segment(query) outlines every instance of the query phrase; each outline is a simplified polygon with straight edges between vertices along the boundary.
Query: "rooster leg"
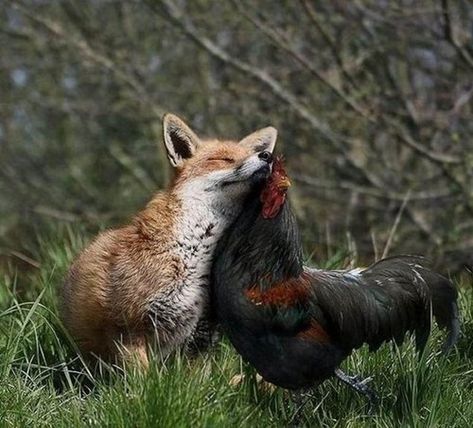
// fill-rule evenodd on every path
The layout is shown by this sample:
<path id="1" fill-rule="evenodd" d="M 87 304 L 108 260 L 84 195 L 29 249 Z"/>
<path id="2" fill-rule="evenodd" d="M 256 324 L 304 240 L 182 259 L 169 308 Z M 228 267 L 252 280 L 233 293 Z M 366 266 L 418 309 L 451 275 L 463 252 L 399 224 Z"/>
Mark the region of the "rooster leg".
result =
<path id="1" fill-rule="evenodd" d="M 371 376 L 363 380 L 360 375 L 351 376 L 347 375 L 341 369 L 336 369 L 334 373 L 337 378 L 349 386 L 354 389 L 359 393 L 364 395 L 368 399 L 369 405 L 370 413 L 374 413 L 377 409 L 379 404 L 379 399 L 377 393 L 366 384 L 372 380 Z"/>

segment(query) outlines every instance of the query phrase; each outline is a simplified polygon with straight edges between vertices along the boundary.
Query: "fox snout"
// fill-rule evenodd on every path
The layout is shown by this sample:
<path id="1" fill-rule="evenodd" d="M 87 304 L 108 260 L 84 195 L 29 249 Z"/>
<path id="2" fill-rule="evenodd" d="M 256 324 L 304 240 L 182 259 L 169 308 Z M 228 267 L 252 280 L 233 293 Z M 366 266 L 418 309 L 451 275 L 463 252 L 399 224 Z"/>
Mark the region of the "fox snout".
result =
<path id="1" fill-rule="evenodd" d="M 259 170 L 254 174 L 254 178 L 258 180 L 261 179 L 259 178 L 264 179 L 268 178 L 271 172 L 274 157 L 273 156 L 272 152 L 268 151 L 264 151 L 258 154 L 258 158 L 263 162 L 263 164 Z"/>
<path id="2" fill-rule="evenodd" d="M 272 151 L 275 146 L 271 146 L 266 149 L 256 153 L 252 155 L 240 165 L 235 172 L 239 179 L 234 181 L 244 181 L 246 178 L 253 182 L 262 180 L 268 177 L 271 172 L 271 168 L 273 160 L 273 156 Z"/>
<path id="3" fill-rule="evenodd" d="M 243 183 L 246 181 L 250 184 L 252 184 L 268 177 L 271 171 L 271 167 L 273 158 L 271 152 L 263 151 L 262 152 L 253 154 L 243 161 L 235 170 L 230 172 L 224 177 L 222 177 L 222 185 L 227 186 L 232 184 Z"/>
<path id="4" fill-rule="evenodd" d="M 271 152 L 267 151 L 264 151 L 258 154 L 258 158 L 260 165 L 252 175 L 251 178 L 253 182 L 258 182 L 269 177 L 271 170 L 273 160 L 273 156 Z"/>

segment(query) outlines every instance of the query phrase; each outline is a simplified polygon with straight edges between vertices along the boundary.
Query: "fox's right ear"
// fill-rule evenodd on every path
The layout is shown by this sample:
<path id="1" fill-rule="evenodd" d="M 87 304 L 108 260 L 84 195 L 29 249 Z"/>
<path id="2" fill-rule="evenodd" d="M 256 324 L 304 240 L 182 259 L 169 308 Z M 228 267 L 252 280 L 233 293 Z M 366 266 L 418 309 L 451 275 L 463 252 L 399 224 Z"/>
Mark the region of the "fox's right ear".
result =
<path id="1" fill-rule="evenodd" d="M 163 116 L 163 127 L 164 141 L 170 163 L 175 167 L 180 167 L 185 159 L 191 158 L 194 154 L 197 148 L 201 143 L 199 138 L 197 136 L 180 118 L 172 114 L 168 113 Z"/>
<path id="2" fill-rule="evenodd" d="M 256 152 L 266 151 L 273 152 L 274 148 L 277 138 L 277 132 L 276 128 L 270 126 L 256 131 L 242 139 L 239 144 L 254 150 Z"/>

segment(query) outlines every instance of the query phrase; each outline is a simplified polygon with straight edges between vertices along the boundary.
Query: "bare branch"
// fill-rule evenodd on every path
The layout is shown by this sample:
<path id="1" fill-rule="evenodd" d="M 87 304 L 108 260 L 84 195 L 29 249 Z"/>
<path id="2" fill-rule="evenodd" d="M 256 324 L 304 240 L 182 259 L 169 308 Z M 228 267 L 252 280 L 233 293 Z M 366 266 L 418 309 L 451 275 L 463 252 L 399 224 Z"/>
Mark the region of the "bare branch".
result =
<path id="1" fill-rule="evenodd" d="M 402 124 L 395 119 L 385 116 L 382 117 L 384 122 L 392 128 L 401 139 L 404 144 L 408 146 L 416 152 L 429 160 L 437 164 L 455 164 L 457 165 L 462 163 L 462 160 L 454 156 L 451 156 L 446 154 L 438 153 L 432 150 L 417 142 L 403 126 Z"/>
<path id="2" fill-rule="evenodd" d="M 405 194 L 395 192 L 388 189 L 378 190 L 371 187 L 361 186 L 353 182 L 347 182 L 343 181 L 333 182 L 312 177 L 304 174 L 292 173 L 291 176 L 297 182 L 318 188 L 331 189 L 336 189 L 348 191 L 353 191 L 368 196 L 380 199 L 403 202 L 405 198 Z M 439 191 L 410 192 L 409 201 L 426 201 L 439 200 L 452 197 L 453 195 L 450 190 Z"/>
<path id="3" fill-rule="evenodd" d="M 13 0 L 13 7 L 22 12 L 26 17 L 40 26 L 57 38 L 64 41 L 72 47 L 76 49 L 78 53 L 88 60 L 105 69 L 114 75 L 122 82 L 132 89 L 136 96 L 136 100 L 140 105 L 144 100 L 147 104 L 147 107 L 150 108 L 157 117 L 161 117 L 165 112 L 154 104 L 150 99 L 146 90 L 136 78 L 122 69 L 120 65 L 108 58 L 104 53 L 94 50 L 90 44 L 84 39 L 75 38 L 71 32 L 65 31 L 63 27 L 57 22 L 42 16 L 36 13 L 31 13 L 29 9 L 16 0 Z M 34 34 L 29 35 L 34 39 Z"/>
<path id="4" fill-rule="evenodd" d="M 226 64 L 251 77 L 271 90 L 273 95 L 285 102 L 299 117 L 308 122 L 311 127 L 325 137 L 342 155 L 347 162 L 353 169 L 361 174 L 365 180 L 375 187 L 384 189 L 385 185 L 369 170 L 357 164 L 347 153 L 347 149 L 352 143 L 350 138 L 335 132 L 327 123 L 321 120 L 313 114 L 299 101 L 295 95 L 286 89 L 276 80 L 264 71 L 234 57 L 199 32 L 192 22 L 182 15 L 170 0 L 160 0 L 159 3 L 163 5 L 166 14 L 174 23 L 180 27 L 185 34 L 214 57 Z M 149 2 L 151 7 L 156 11 L 155 2 Z"/>
<path id="5" fill-rule="evenodd" d="M 384 248 L 381 258 L 386 258 L 392 245 L 393 240 L 396 232 L 398 228 L 403 213 L 409 200 L 410 194 L 411 194 L 411 190 L 409 189 L 406 194 L 397 214 L 394 222 L 389 234 L 388 239 Z"/>
<path id="6" fill-rule="evenodd" d="M 368 111 L 356 103 L 356 101 L 349 95 L 345 93 L 331 82 L 318 70 L 314 66 L 309 59 L 291 45 L 285 36 L 274 27 L 269 26 L 261 20 L 252 15 L 244 8 L 240 2 L 236 0 L 232 0 L 232 1 L 239 13 L 251 22 L 257 28 L 270 39 L 275 46 L 285 51 L 291 56 L 300 64 L 305 68 L 318 80 L 326 86 L 349 106 L 354 111 L 366 119 L 370 120 L 374 120 Z"/>
<path id="7" fill-rule="evenodd" d="M 473 57 L 469 53 L 457 40 L 455 36 L 451 20 L 451 16 L 449 8 L 449 4 L 448 0 L 441 0 L 441 7 L 443 19 L 444 27 L 444 37 L 457 51 L 466 64 L 473 68 Z"/>
<path id="8" fill-rule="evenodd" d="M 358 85 L 354 79 L 350 74 L 346 68 L 340 54 L 339 49 L 336 45 L 332 38 L 326 30 L 318 18 L 316 11 L 313 9 L 313 5 L 307 0 L 300 0 L 304 7 L 311 21 L 322 36 L 330 50 L 335 61 L 338 67 L 342 74 L 345 78 L 353 87 L 357 88 Z"/>
<path id="9" fill-rule="evenodd" d="M 349 141 L 348 137 L 336 133 L 329 125 L 318 118 L 313 114 L 298 100 L 296 96 L 286 89 L 276 80 L 266 72 L 232 56 L 209 39 L 200 33 L 191 21 L 187 19 L 178 11 L 173 2 L 166 0 L 158 1 L 163 5 L 166 13 L 171 20 L 176 24 L 196 43 L 203 48 L 210 54 L 224 63 L 251 77 L 270 89 L 275 96 L 285 102 L 290 108 L 341 151 L 345 151 L 345 144 Z M 154 3 L 149 5 L 153 7 Z"/>

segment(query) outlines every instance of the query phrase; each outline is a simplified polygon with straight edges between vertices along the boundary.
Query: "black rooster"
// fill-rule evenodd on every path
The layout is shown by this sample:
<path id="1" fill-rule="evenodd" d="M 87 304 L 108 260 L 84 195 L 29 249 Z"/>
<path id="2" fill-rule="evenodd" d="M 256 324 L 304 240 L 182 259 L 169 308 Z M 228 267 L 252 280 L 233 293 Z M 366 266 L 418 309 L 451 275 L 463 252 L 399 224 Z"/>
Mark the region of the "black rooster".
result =
<path id="1" fill-rule="evenodd" d="M 348 376 L 339 369 L 339 365 L 354 350 L 366 343 L 374 352 L 383 342 L 394 341 L 400 345 L 407 332 L 415 333 L 417 349 L 423 350 L 430 332 L 432 313 L 440 327 L 450 330 L 443 350 L 453 347 L 459 335 L 459 326 L 456 290 L 446 278 L 424 267 L 422 258 L 413 256 L 401 256 L 386 258 L 363 270 L 335 271 L 320 270 L 304 266 L 299 232 L 296 220 L 286 199 L 286 193 L 290 183 L 281 161 L 276 158 L 271 176 L 247 201 L 241 214 L 219 244 L 213 268 L 213 300 L 217 317 L 229 339 L 244 359 L 250 363 L 265 380 L 281 387 L 293 390 L 309 388 L 334 375 L 374 401 L 376 396 L 358 376 Z"/>

